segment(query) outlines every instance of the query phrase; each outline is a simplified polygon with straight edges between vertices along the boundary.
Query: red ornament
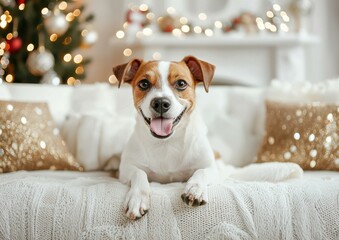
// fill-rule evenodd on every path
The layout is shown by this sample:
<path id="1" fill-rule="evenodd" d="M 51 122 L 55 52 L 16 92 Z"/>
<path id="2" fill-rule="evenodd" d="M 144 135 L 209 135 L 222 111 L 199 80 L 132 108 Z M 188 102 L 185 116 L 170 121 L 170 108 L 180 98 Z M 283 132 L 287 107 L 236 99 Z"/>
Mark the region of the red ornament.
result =
<path id="1" fill-rule="evenodd" d="M 126 22 L 128 22 L 130 24 L 134 22 L 136 20 L 134 19 L 133 18 L 133 14 L 140 14 L 140 16 L 139 17 L 143 19 L 140 19 L 140 24 L 143 28 L 144 27 L 150 24 L 150 21 L 146 16 L 149 11 L 142 11 L 138 9 L 138 10 L 133 9 L 129 9 L 126 14 Z"/>
<path id="2" fill-rule="evenodd" d="M 26 0 L 16 0 L 18 6 L 19 5 L 27 3 L 26 2 Z"/>
<path id="3" fill-rule="evenodd" d="M 20 50 L 22 46 L 22 42 L 21 38 L 17 37 L 15 37 L 9 40 L 7 40 L 7 44 L 6 49 L 7 50 L 12 54 L 16 53 Z"/>
<path id="4" fill-rule="evenodd" d="M 169 25 L 165 26 L 165 27 L 163 31 L 169 33 L 171 33 L 172 32 L 174 28 L 173 25 Z"/>

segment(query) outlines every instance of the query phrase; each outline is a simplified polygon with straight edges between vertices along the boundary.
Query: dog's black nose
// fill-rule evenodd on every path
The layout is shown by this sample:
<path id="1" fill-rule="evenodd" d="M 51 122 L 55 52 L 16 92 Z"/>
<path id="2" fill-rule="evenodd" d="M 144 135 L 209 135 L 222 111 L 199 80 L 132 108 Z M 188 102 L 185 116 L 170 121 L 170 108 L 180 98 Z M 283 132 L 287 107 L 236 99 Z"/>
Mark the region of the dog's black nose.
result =
<path id="1" fill-rule="evenodd" d="M 161 114 L 166 112 L 170 109 L 171 103 L 169 99 L 167 98 L 161 97 L 163 98 L 154 98 L 151 102 L 151 106 L 156 112 Z"/>

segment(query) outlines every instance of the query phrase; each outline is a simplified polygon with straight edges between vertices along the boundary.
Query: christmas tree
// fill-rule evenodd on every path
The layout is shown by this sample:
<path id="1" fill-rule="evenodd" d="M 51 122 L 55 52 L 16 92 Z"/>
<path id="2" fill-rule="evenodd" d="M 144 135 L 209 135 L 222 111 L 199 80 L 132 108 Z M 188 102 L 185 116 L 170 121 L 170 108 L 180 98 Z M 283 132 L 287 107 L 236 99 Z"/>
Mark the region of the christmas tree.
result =
<path id="1" fill-rule="evenodd" d="M 61 83 L 66 83 L 70 85 L 75 85 L 85 78 L 85 66 L 90 60 L 83 57 L 76 49 L 86 48 L 93 44 L 97 37 L 96 32 L 86 29 L 88 23 L 93 19 L 93 15 L 83 16 L 84 6 L 77 1 L 37 0 L 0 0 L 0 81 L 24 83 L 47 83 L 57 85 Z"/>

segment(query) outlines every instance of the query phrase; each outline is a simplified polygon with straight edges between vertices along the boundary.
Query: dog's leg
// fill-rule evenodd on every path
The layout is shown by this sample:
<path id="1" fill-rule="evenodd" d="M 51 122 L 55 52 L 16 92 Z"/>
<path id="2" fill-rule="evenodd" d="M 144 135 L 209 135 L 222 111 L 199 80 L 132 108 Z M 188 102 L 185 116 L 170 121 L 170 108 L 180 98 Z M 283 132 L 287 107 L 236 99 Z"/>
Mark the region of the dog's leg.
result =
<path id="1" fill-rule="evenodd" d="M 181 196 L 182 200 L 188 205 L 191 206 L 200 206 L 206 204 L 208 200 L 207 191 L 207 187 L 210 183 L 217 182 L 219 178 L 219 175 L 217 170 L 215 164 L 210 165 L 212 166 L 203 169 L 199 169 L 195 171 L 191 178 L 188 181 L 184 190 L 184 191 Z"/>
<path id="2" fill-rule="evenodd" d="M 146 214 L 150 206 L 150 186 L 148 181 L 147 174 L 142 170 L 134 166 L 126 166 L 122 169 L 126 173 L 121 175 L 125 178 L 120 180 L 125 183 L 130 184 L 130 189 L 127 194 L 125 199 L 124 206 L 126 216 L 132 220 L 135 220 L 140 218 Z"/>

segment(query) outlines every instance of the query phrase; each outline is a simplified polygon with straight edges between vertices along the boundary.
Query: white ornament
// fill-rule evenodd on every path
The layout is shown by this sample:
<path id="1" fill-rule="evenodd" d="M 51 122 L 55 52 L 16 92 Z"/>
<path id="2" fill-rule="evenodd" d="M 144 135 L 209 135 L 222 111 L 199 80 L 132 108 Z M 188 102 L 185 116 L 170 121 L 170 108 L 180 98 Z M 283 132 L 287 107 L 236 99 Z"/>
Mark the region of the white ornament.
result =
<path id="1" fill-rule="evenodd" d="M 143 27 L 142 25 L 144 21 L 145 17 L 141 12 L 137 11 L 133 11 L 130 16 L 130 22 L 127 28 L 127 40 L 128 42 L 132 42 L 135 41 L 136 35 L 137 33 L 142 31 Z"/>
<path id="2" fill-rule="evenodd" d="M 98 35 L 96 31 L 92 30 L 89 30 L 83 37 L 82 42 L 82 46 L 85 47 L 89 47 L 93 45 L 97 40 L 98 39 Z"/>
<path id="3" fill-rule="evenodd" d="M 49 34 L 56 34 L 59 36 L 63 35 L 68 29 L 69 27 L 69 23 L 68 23 L 64 14 L 58 11 L 54 11 L 54 13 L 49 16 L 44 20 L 44 24 L 46 29 Z"/>
<path id="4" fill-rule="evenodd" d="M 60 85 L 61 84 L 61 80 L 60 78 L 54 70 L 51 70 L 49 71 L 43 75 L 43 76 L 40 82 L 43 84 L 57 85 Z"/>
<path id="5" fill-rule="evenodd" d="M 44 50 L 36 50 L 32 52 L 31 52 L 27 60 L 27 65 L 29 70 L 33 75 L 40 76 L 46 73 L 54 67 L 55 60 L 53 55 L 51 52 Z"/>

